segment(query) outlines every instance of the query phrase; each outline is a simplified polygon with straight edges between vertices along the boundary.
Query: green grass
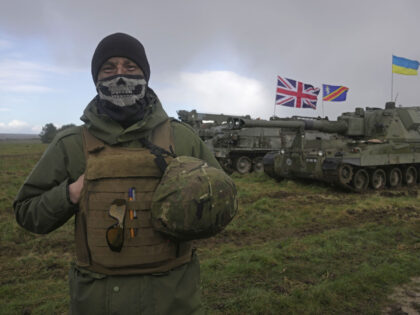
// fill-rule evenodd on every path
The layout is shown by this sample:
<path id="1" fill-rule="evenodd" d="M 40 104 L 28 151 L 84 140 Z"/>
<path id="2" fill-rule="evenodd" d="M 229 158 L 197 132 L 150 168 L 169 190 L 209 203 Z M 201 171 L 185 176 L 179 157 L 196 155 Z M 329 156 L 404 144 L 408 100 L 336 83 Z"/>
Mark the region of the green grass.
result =
<path id="1" fill-rule="evenodd" d="M 202 292 L 204 308 L 210 314 L 379 314 L 388 302 L 387 297 L 395 286 L 409 282 L 411 277 L 420 276 L 420 204 L 416 192 L 418 187 L 409 191 L 403 189 L 394 194 L 375 192 L 364 194 L 353 194 L 316 182 L 289 181 L 278 182 L 263 175 L 253 174 L 245 176 L 233 175 L 238 188 L 240 209 L 238 215 L 224 231 L 212 238 L 196 242 L 202 270 Z M 15 222 L 11 206 L 18 189 L 46 147 L 38 143 L 0 143 L 0 314 L 16 314 L 30 311 L 34 314 L 46 314 L 65 313 L 68 307 L 69 296 L 67 284 L 67 273 L 73 257 L 73 219 L 57 230 L 47 235 L 35 235 L 20 228 Z"/>

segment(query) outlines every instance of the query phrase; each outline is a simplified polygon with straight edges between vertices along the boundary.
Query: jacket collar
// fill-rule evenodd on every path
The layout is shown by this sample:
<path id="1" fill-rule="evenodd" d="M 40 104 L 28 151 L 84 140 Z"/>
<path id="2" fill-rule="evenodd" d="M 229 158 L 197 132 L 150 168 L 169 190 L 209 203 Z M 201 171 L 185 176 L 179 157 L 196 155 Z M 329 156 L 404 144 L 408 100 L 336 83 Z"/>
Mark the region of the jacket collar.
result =
<path id="1" fill-rule="evenodd" d="M 105 114 L 99 114 L 97 108 L 97 98 L 95 97 L 86 107 L 83 114 L 80 119 L 84 122 L 90 133 L 101 140 L 111 145 L 148 137 L 153 129 L 164 121 L 168 119 L 168 117 L 161 104 L 158 98 L 152 89 L 148 88 L 146 95 L 148 102 L 148 106 L 144 118 L 125 129 L 118 123 Z"/>

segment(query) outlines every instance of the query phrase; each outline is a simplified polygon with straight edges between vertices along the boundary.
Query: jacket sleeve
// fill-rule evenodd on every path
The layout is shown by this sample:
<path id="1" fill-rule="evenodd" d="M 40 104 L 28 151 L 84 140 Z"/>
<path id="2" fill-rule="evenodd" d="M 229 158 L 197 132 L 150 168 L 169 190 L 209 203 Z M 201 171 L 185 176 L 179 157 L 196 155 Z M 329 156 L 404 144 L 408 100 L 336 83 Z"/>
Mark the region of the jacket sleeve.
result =
<path id="1" fill-rule="evenodd" d="M 46 150 L 41 158 L 25 181 L 23 185 L 20 189 L 13 205 L 17 222 L 24 228 L 32 232 L 42 234 L 48 233 L 56 229 L 65 223 L 77 211 L 77 206 L 70 202 L 68 194 L 68 184 L 72 181 L 74 181 L 74 177 L 70 175 L 67 168 L 68 160 L 68 153 L 63 143 L 60 138 L 56 137 Z"/>
<path id="2" fill-rule="evenodd" d="M 174 134 L 175 153 L 178 155 L 183 155 L 192 156 L 200 159 L 206 161 L 209 165 L 217 168 L 221 168 L 221 167 L 212 153 L 207 146 L 199 137 L 193 130 L 192 128 L 178 121 L 174 120 L 172 123 Z"/>

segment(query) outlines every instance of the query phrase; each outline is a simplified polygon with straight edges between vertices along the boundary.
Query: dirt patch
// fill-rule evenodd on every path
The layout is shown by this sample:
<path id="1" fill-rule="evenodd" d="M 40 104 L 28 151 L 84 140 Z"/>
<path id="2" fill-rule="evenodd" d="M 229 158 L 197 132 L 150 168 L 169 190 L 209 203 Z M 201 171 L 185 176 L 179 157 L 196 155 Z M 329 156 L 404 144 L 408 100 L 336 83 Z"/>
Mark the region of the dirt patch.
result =
<path id="1" fill-rule="evenodd" d="M 64 239 L 54 240 L 54 242 L 50 242 L 46 239 L 35 244 L 31 247 L 29 249 L 34 252 L 41 255 L 51 251 L 59 253 L 68 253 L 66 252 L 72 253 L 74 250 L 75 245 L 73 240 L 66 240 Z"/>
<path id="2" fill-rule="evenodd" d="M 281 199 L 286 198 L 291 196 L 295 196 L 295 194 L 290 193 L 283 191 L 276 191 L 264 195 L 264 197 L 274 198 L 275 199 Z"/>
<path id="3" fill-rule="evenodd" d="M 242 205 L 243 204 L 249 204 L 259 200 L 262 198 L 268 198 L 285 200 L 289 199 L 294 200 L 296 199 L 296 193 L 292 193 L 284 191 L 275 191 L 273 192 L 269 192 L 251 196 L 241 197 L 240 201 Z M 300 199 L 304 199 L 305 204 L 313 204 L 326 203 L 332 205 L 337 204 L 341 204 L 349 199 L 342 196 L 338 197 L 332 194 L 314 194 L 312 195 L 299 196 Z"/>
<path id="4" fill-rule="evenodd" d="M 36 158 L 40 158 L 42 155 L 42 153 L 28 153 L 24 154 L 0 154 L 0 157 L 5 158 L 13 158 L 11 159 L 30 157 L 35 159 Z"/>
<path id="5" fill-rule="evenodd" d="M 395 288 L 393 293 L 388 297 L 392 302 L 383 310 L 382 314 L 387 315 L 420 315 L 420 277 L 412 278 L 410 283 L 400 286 Z"/>
<path id="6" fill-rule="evenodd" d="M 381 195 L 379 196 L 388 197 L 402 197 L 406 196 L 413 197 L 417 197 L 418 195 L 418 191 L 414 189 L 405 188 L 404 190 L 392 191 L 391 190 L 387 191 L 383 191 L 379 193 Z"/>
<path id="7" fill-rule="evenodd" d="M 367 210 L 367 209 L 360 210 L 352 209 L 347 210 L 346 212 L 350 219 L 356 220 L 360 222 L 368 221 L 371 222 L 377 222 L 385 220 L 389 218 L 396 217 L 401 220 L 407 221 L 420 218 L 420 212 L 418 208 L 412 207 L 397 207 L 399 208 L 391 207 L 386 208 L 372 209 Z"/>
<path id="8" fill-rule="evenodd" d="M 16 257 L 20 255 L 21 249 L 17 248 L 15 245 L 7 244 L 3 245 L 2 243 L 2 245 L 0 248 L 0 256 L 5 257 Z"/>
<path id="9" fill-rule="evenodd" d="M 227 230 L 221 232 L 215 236 L 207 239 L 197 240 L 193 240 L 193 244 L 199 248 L 204 247 L 209 248 L 213 248 L 226 243 L 234 244 L 237 246 L 247 245 L 254 241 L 255 241 L 256 235 L 252 233 L 245 231 L 225 231 Z"/>
<path id="10" fill-rule="evenodd" d="M 346 191 L 334 190 L 332 189 L 330 194 L 307 194 L 304 196 L 300 196 L 301 200 L 303 197 L 306 204 L 310 203 L 314 204 L 325 203 L 332 205 L 346 203 L 354 197 L 354 193 Z M 399 187 L 392 190 L 375 191 L 371 190 L 365 192 L 358 195 L 360 199 L 364 199 L 368 198 L 372 195 L 378 194 L 383 197 L 393 198 L 404 197 L 409 197 L 416 198 L 420 195 L 416 188 L 408 187 Z M 240 202 L 243 204 L 252 203 L 262 198 L 269 198 L 286 200 L 296 198 L 296 194 L 280 190 L 278 191 L 270 192 L 248 196 L 242 196 Z"/>
<path id="11" fill-rule="evenodd" d="M 335 205 L 339 205 L 345 203 L 346 203 L 351 199 L 349 198 L 345 198 L 343 195 L 338 198 L 334 196 L 328 195 L 318 194 L 316 195 L 309 195 L 305 196 L 305 200 L 304 201 L 306 205 L 309 204 L 320 204 Z"/>
<path id="12" fill-rule="evenodd" d="M 280 199 L 286 199 L 290 197 L 295 197 L 295 194 L 283 191 L 276 191 L 272 192 L 264 193 L 260 194 L 256 194 L 251 196 L 244 196 L 240 198 L 240 203 L 245 204 L 249 203 L 253 203 L 258 200 L 265 197 L 267 198 Z"/>
<path id="13" fill-rule="evenodd" d="M 334 221 L 319 223 L 315 221 L 311 222 L 304 226 L 297 228 L 293 227 L 271 228 L 264 230 L 244 231 L 235 231 L 225 230 L 213 237 L 206 239 L 194 241 L 195 246 L 199 247 L 214 248 L 227 243 L 240 247 L 263 243 L 268 241 L 281 240 L 291 237 L 305 237 L 309 235 L 322 233 L 326 231 L 343 227 L 349 227 L 356 226 L 363 223 L 374 222 L 381 223 L 392 222 L 393 218 L 397 218 L 401 221 L 416 221 L 420 219 L 420 210 L 416 207 L 386 207 L 388 208 L 370 209 L 371 210 L 350 209 L 346 210 L 346 216 L 340 218 Z M 319 198 L 323 198 L 321 195 Z"/>

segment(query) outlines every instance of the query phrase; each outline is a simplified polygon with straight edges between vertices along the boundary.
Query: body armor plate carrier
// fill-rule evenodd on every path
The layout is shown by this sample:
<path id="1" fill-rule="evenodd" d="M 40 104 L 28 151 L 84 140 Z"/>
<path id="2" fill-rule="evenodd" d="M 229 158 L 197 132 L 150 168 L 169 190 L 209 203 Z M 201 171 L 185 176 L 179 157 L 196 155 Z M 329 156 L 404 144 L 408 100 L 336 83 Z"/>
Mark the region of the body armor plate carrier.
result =
<path id="1" fill-rule="evenodd" d="M 179 242 L 169 238 L 153 229 L 150 222 L 151 216 L 150 212 L 152 197 L 163 174 L 161 169 L 162 157 L 168 163 L 172 157 L 152 154 L 149 148 L 133 148 L 110 146 L 104 143 L 92 135 L 84 128 L 83 136 L 86 161 L 85 181 L 79 206 L 80 210 L 76 215 L 76 265 L 98 273 L 113 275 L 144 274 L 165 272 L 190 261 L 191 257 L 191 244 L 187 242 Z M 137 218 L 133 218 L 126 213 L 124 221 L 124 243 L 120 252 L 111 251 L 106 240 L 106 230 L 117 221 L 108 215 L 111 204 L 119 199 L 126 199 L 126 211 L 135 211 Z M 170 152 L 170 145 L 173 143 L 169 120 L 154 129 L 152 140 L 155 149 L 161 147 Z M 128 199 L 129 188 L 135 188 L 136 197 L 134 201 Z"/>

